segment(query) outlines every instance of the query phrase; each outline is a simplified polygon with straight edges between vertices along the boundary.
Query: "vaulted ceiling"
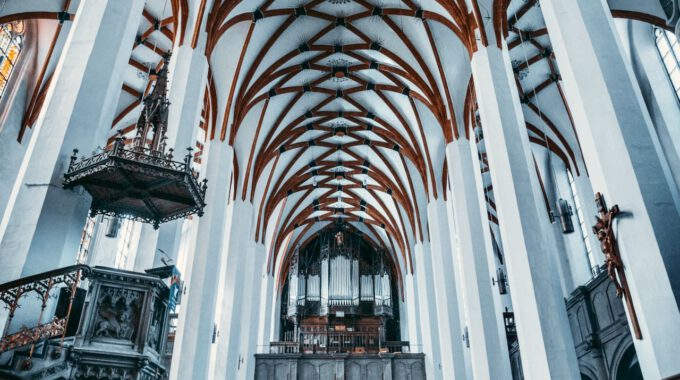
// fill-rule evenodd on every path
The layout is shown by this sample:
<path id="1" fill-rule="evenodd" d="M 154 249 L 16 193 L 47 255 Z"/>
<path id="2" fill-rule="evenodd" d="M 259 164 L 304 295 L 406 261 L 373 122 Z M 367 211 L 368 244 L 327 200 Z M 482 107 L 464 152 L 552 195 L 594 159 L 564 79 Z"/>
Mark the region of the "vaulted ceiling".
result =
<path id="1" fill-rule="evenodd" d="M 456 21 L 459 14 L 435 1 L 422 2 L 402 1 L 377 2 L 340 0 L 300 2 L 280 0 L 261 3 L 241 2 L 221 14 L 213 14 L 208 50 L 221 115 L 217 119 L 216 134 L 234 144 L 236 160 L 236 196 L 258 204 L 256 239 L 263 239 L 270 233 L 274 238 L 273 253 L 286 241 L 290 247 L 305 241 L 326 225 L 340 220 L 348 222 L 397 255 L 401 263 L 408 263 L 412 245 L 427 235 L 426 213 L 427 200 L 444 195 L 446 143 L 465 131 L 456 115 L 463 114 L 470 76 L 469 53 L 463 41 L 469 40 L 467 28 Z"/>
<path id="2" fill-rule="evenodd" d="M 185 36 L 189 14 L 205 9 L 207 40 L 206 52 L 210 68 L 201 128 L 212 138 L 230 142 L 235 150 L 233 197 L 255 203 L 257 227 L 254 238 L 269 244 L 272 262 L 291 247 L 302 244 L 327 225 L 341 219 L 361 231 L 376 244 L 389 249 L 402 271 L 410 271 L 413 245 L 428 237 L 427 201 L 445 196 L 456 185 L 447 183 L 445 145 L 456 138 L 474 138 L 478 144 L 492 230 L 498 237 L 493 188 L 490 180 L 483 137 L 483 126 L 478 124 L 469 59 L 476 43 L 471 0 L 214 0 L 147 0 L 111 131 L 113 137 L 118 129 L 131 132 L 139 114 L 141 96 L 150 89 L 148 71 L 159 67 L 162 53 L 191 40 Z M 576 174 L 583 174 L 584 165 L 537 0 L 496 1 L 496 7 L 507 8 L 508 45 L 530 137 L 537 155 L 548 151 Z M 57 25 L 74 17 L 79 1 L 9 0 L 0 11 L 0 20 L 39 19 Z M 27 112 L 26 127 L 30 127 L 59 54 L 57 41 L 45 57 L 45 71 L 34 91 L 35 103 Z M 658 17 L 659 9 L 648 11 L 630 10 L 631 1 L 611 1 L 621 17 Z M 483 21 L 496 17 L 497 9 L 481 6 L 478 12 Z M 65 37 L 58 26 L 53 40 L 60 41 Z"/>

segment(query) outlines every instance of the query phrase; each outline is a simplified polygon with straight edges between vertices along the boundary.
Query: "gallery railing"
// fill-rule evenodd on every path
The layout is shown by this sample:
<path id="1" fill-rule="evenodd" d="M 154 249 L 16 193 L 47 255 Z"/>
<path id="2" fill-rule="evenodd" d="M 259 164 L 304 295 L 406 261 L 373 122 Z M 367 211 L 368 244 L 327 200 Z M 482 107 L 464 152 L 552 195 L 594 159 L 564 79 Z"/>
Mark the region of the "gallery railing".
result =
<path id="1" fill-rule="evenodd" d="M 299 353 L 306 354 L 349 353 L 359 354 L 366 353 L 412 353 L 411 346 L 408 341 L 393 341 L 379 342 L 376 335 L 362 332 L 317 332 L 308 334 L 302 334 L 300 341 L 288 341 L 270 342 L 269 346 L 257 348 L 259 353 L 281 354 L 295 354 Z"/>
<path id="2" fill-rule="evenodd" d="M 90 268 L 84 265 L 75 265 L 26 277 L 0 285 L 0 300 L 7 312 L 6 322 L 0 340 L 0 353 L 24 347 L 30 346 L 27 365 L 30 363 L 36 344 L 49 339 L 60 337 L 60 349 L 66 336 L 76 291 L 81 280 L 89 274 Z M 68 297 L 66 312 L 62 317 L 55 316 L 50 320 L 46 320 L 46 310 L 52 299 L 56 299 L 58 292 L 64 292 Z M 36 301 L 36 295 L 39 311 L 33 321 L 27 320 L 25 316 L 21 321 L 22 325 L 17 329 L 14 324 L 17 311 L 23 306 L 35 307 Z"/>

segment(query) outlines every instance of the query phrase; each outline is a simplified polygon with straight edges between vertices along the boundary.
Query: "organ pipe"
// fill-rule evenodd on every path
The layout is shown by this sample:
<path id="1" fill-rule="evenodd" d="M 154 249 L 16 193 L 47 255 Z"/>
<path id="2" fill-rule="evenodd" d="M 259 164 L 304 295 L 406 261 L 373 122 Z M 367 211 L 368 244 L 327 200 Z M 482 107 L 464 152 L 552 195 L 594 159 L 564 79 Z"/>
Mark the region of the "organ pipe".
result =
<path id="1" fill-rule="evenodd" d="M 375 313 L 383 313 L 383 306 L 392 307 L 391 279 L 389 268 L 385 264 L 385 253 L 371 248 L 362 248 L 361 236 L 342 229 L 321 232 L 317 243 L 310 248 L 296 249 L 291 260 L 288 282 L 288 314 L 298 314 L 309 303 L 318 310 L 311 313 L 323 316 L 335 309 L 351 314 L 357 312 L 361 302 L 376 305 Z"/>

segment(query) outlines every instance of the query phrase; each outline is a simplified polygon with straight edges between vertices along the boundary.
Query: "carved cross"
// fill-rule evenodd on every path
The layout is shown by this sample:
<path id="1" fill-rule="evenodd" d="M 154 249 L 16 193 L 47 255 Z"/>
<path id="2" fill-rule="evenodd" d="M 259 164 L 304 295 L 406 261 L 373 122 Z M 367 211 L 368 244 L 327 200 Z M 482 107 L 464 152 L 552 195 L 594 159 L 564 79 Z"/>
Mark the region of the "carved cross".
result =
<path id="1" fill-rule="evenodd" d="M 600 246 L 602 251 L 605 256 L 605 264 L 607 271 L 609 277 L 616 287 L 616 294 L 618 298 L 624 297 L 628 312 L 630 321 L 636 338 L 642 340 L 641 331 L 630 293 L 626 277 L 622 260 L 618 250 L 618 244 L 613 229 L 614 219 L 619 215 L 620 211 L 618 205 L 614 205 L 611 209 L 607 208 L 603 195 L 598 192 L 595 197 L 599 215 L 596 218 L 596 224 L 592 227 L 593 231 L 600 242 Z"/>

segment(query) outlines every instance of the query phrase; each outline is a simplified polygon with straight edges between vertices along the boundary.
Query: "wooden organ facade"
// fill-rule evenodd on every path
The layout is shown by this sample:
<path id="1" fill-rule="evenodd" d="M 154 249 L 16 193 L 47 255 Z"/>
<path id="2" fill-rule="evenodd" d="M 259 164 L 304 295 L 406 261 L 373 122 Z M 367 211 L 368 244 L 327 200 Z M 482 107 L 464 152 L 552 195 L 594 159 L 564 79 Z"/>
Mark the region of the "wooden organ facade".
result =
<path id="1" fill-rule="evenodd" d="M 361 234 L 341 223 L 321 232 L 308 244 L 293 253 L 282 295 L 282 326 L 280 340 L 294 344 L 301 353 L 326 353 L 345 352 L 362 353 L 400 351 L 403 345 L 400 341 L 398 303 L 393 271 L 385 251 L 367 242 Z"/>

